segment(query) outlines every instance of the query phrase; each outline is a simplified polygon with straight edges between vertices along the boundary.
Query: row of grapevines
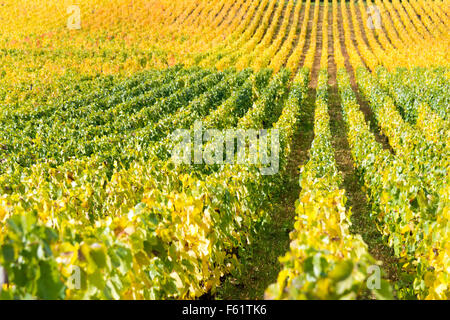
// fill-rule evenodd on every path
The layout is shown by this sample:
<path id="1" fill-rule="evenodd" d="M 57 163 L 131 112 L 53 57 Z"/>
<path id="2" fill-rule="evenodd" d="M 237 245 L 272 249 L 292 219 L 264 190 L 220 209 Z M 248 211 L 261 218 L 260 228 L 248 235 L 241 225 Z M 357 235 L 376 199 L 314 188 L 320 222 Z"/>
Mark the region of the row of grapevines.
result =
<path id="1" fill-rule="evenodd" d="M 34 119 L 51 119 L 50 122 L 53 122 L 55 116 L 60 116 L 67 117 L 67 113 L 92 104 L 94 108 L 111 104 L 114 105 L 128 98 L 130 99 L 145 92 L 155 88 L 166 82 L 170 82 L 174 80 L 176 76 L 187 74 L 187 70 L 182 70 L 178 67 L 174 67 L 162 72 L 149 71 L 130 78 L 115 84 L 109 81 L 104 83 L 99 87 L 84 86 L 80 88 L 76 95 L 72 96 L 65 96 L 52 103 L 43 103 L 33 107 L 31 106 L 18 107 L 18 101 L 11 105 L 3 106 L 4 119 L 2 124 L 7 125 L 5 121 L 12 118 L 17 125 L 22 129 L 27 121 Z"/>
<path id="2" fill-rule="evenodd" d="M 369 36 L 373 38 L 374 36 L 378 40 L 381 46 L 384 51 L 390 51 L 394 50 L 395 46 L 395 40 L 391 43 L 389 36 L 385 30 L 388 28 L 377 28 L 371 29 L 374 33 L 370 32 Z M 374 5 L 371 0 L 367 0 L 367 8 L 365 7 L 363 2 L 361 1 L 358 2 L 362 20 L 365 21 L 371 21 L 368 15 L 374 8 L 376 8 L 380 14 L 380 19 L 382 14 L 381 12 L 382 8 L 374 7 Z M 380 23 L 384 23 L 381 20 Z M 370 41 L 373 43 L 373 40 Z M 377 23 L 377 21 L 374 22 Z M 373 20 L 372 23 L 373 25 Z"/>
<path id="3" fill-rule="evenodd" d="M 26 115 L 41 109 L 48 105 L 61 104 L 65 101 L 77 99 L 85 92 L 94 92 L 98 93 L 102 91 L 110 90 L 123 81 L 119 76 L 89 76 L 66 72 L 64 75 L 54 78 L 52 82 L 26 81 L 17 81 L 12 85 L 6 81 L 0 87 L 0 118 L 9 117 L 19 115 Z M 155 71 L 148 71 L 149 75 L 155 73 Z"/>
<path id="4" fill-rule="evenodd" d="M 383 87 L 394 99 L 404 118 L 421 132 L 427 143 L 435 146 L 434 150 L 442 154 L 444 159 L 450 154 L 450 133 L 448 121 L 441 118 L 428 104 L 429 101 L 434 107 L 434 109 L 444 109 L 441 104 L 442 97 L 446 97 L 445 92 L 448 88 L 439 77 L 433 77 L 430 71 L 426 72 L 422 69 L 417 69 L 409 71 L 399 69 L 395 74 L 388 73 L 385 69 L 379 68 L 377 71 L 377 76 L 380 83 Z M 425 88 L 417 82 L 421 80 L 430 83 L 430 88 Z M 420 95 L 416 95 L 417 90 L 413 89 L 420 87 L 427 93 Z M 425 95 L 433 90 L 438 91 L 438 96 L 433 100 L 434 95 Z M 412 81 L 409 77 L 405 77 L 405 73 L 411 75 L 411 73 L 418 75 Z M 450 165 L 448 161 L 443 163 L 444 170 L 448 170 Z M 441 70 L 434 71 L 439 74 Z M 441 86 L 437 85 L 441 80 Z M 435 86 L 431 86 L 434 82 Z"/>
<path id="5" fill-rule="evenodd" d="M 317 40 L 316 42 L 318 29 L 317 27 L 319 18 L 320 9 L 320 5 L 314 5 L 314 10 L 312 26 L 313 29 L 311 35 L 310 45 L 307 52 L 305 57 L 304 66 L 310 69 L 312 69 L 314 61 L 314 57 L 316 52 Z"/>
<path id="6" fill-rule="evenodd" d="M 409 4 L 405 3 L 406 11 L 398 0 L 393 2 L 376 0 L 375 3 L 379 7 L 387 9 L 388 15 L 383 20 L 383 24 L 390 33 L 391 40 L 396 38 L 395 31 L 401 39 L 403 44 L 397 46 L 398 50 L 389 51 L 385 52 L 387 56 L 392 56 L 391 61 L 395 64 L 391 66 L 384 64 L 388 67 L 397 66 L 417 66 L 444 65 L 448 64 L 445 52 L 448 45 L 448 38 L 435 32 L 436 28 L 432 30 L 426 30 L 418 19 L 417 16 L 409 6 Z M 391 26 L 391 20 L 394 26 Z"/>
<path id="7" fill-rule="evenodd" d="M 427 31 L 421 23 L 416 14 L 409 4 L 409 1 L 404 1 L 400 2 L 399 0 L 393 0 L 392 2 L 394 6 L 399 14 L 401 19 L 405 26 L 410 32 L 410 33 L 414 38 L 419 39 L 425 38 L 429 36 Z"/>
<path id="8" fill-rule="evenodd" d="M 307 31 L 311 5 L 311 0 L 307 0 L 304 11 L 306 12 L 303 19 L 301 28 L 300 33 L 298 37 L 298 42 L 291 55 L 286 63 L 286 67 L 291 70 L 296 70 L 300 62 L 301 56 L 303 52 L 306 40 Z"/>
<path id="9" fill-rule="evenodd" d="M 241 118 L 248 110 L 251 106 L 252 100 L 252 95 L 256 97 L 260 95 L 261 91 L 265 88 L 272 74 L 270 70 L 264 69 L 256 73 L 254 78 L 245 82 L 239 90 L 234 92 L 232 96 L 226 102 L 219 106 L 206 117 L 204 118 L 203 125 L 207 128 L 218 128 L 235 127 L 239 118 Z"/>
<path id="10" fill-rule="evenodd" d="M 288 1 L 278 6 L 272 18 L 271 25 L 267 30 L 263 39 L 249 56 L 249 65 L 253 68 L 257 69 L 261 68 L 263 63 L 267 64 L 278 50 L 281 43 L 284 39 L 284 36 L 288 26 L 294 3 L 293 1 Z"/>
<path id="11" fill-rule="evenodd" d="M 188 128 L 198 119 L 202 119 L 210 113 L 214 107 L 220 105 L 221 101 L 229 96 L 234 91 L 244 84 L 245 80 L 249 77 L 252 71 L 247 69 L 237 75 L 231 72 L 231 76 L 225 78 L 212 88 L 188 104 L 183 106 L 175 113 L 154 123 L 140 129 L 137 135 L 141 132 L 144 133 L 142 137 L 146 142 L 159 140 L 163 137 L 170 133 L 173 128 Z"/>
<path id="12" fill-rule="evenodd" d="M 377 33 L 385 34 L 388 41 L 396 48 L 403 48 L 404 42 L 402 38 L 401 38 L 403 34 L 398 34 L 395 28 L 394 24 L 397 20 L 389 18 L 389 13 L 382 0 L 374 0 L 374 2 L 371 2 L 370 5 L 375 5 L 378 9 L 382 18 L 382 22 L 384 27 L 382 30 L 377 29 Z M 386 43 L 386 41 L 382 39 L 382 43 Z M 389 49 L 384 48 L 387 50 Z"/>
<path id="13" fill-rule="evenodd" d="M 124 138 L 127 144 L 139 146 L 139 152 L 131 157 L 147 159 L 157 156 L 160 160 L 166 160 L 172 155 L 172 151 L 177 141 L 171 135 L 175 129 L 190 128 L 194 131 L 194 124 L 196 120 L 201 120 L 203 128 L 223 129 L 225 127 L 216 122 L 212 128 L 210 120 L 214 114 L 218 115 L 217 110 L 228 112 L 220 115 L 222 123 L 230 123 L 230 127 L 234 127 L 237 118 L 242 117 L 251 106 L 254 99 L 253 88 L 258 78 L 263 74 L 267 76 L 266 80 L 270 78 L 270 73 L 261 72 L 249 77 L 251 73 L 249 69 L 243 71 L 231 77 L 210 90 L 195 100 L 190 104 L 181 108 L 179 112 L 162 120 L 155 124 L 151 124 L 132 134 Z M 131 153 L 124 155 L 129 157 Z M 126 162 L 130 161 L 128 158 Z"/>
<path id="14" fill-rule="evenodd" d="M 417 41 L 423 38 L 423 34 L 416 27 L 408 14 L 405 10 L 401 2 L 393 0 L 391 5 L 397 14 L 404 27 L 405 31 L 409 34 L 411 38 Z"/>
<path id="15" fill-rule="evenodd" d="M 323 23 L 322 24 L 322 45 L 321 52 L 320 65 L 320 69 L 327 69 L 328 67 L 328 60 L 329 56 L 328 51 L 329 44 L 328 43 L 328 25 L 329 5 L 329 1 L 325 0 L 324 3 Z"/>
<path id="16" fill-rule="evenodd" d="M 403 120 L 395 105 L 393 100 L 382 88 L 374 76 L 364 68 L 357 69 L 357 82 L 360 89 L 369 102 L 369 104 L 374 113 L 381 130 L 389 140 L 390 145 L 399 157 L 406 159 L 410 161 L 409 168 L 416 172 L 423 186 L 424 191 L 428 197 L 429 206 L 433 207 L 437 200 L 436 196 L 443 184 L 448 170 L 450 166 L 448 157 L 443 149 L 439 145 L 429 142 L 421 132 Z"/>
<path id="17" fill-rule="evenodd" d="M 440 33 L 439 27 L 434 24 L 431 19 L 428 12 L 425 12 L 424 8 L 416 1 L 412 0 L 406 4 L 408 12 L 412 15 L 412 19 L 418 23 L 421 30 L 429 37 L 434 37 L 435 33 Z"/>
<path id="18" fill-rule="evenodd" d="M 315 116 L 314 131 L 315 136 L 310 151 L 310 159 L 306 165 L 301 168 L 300 182 L 302 189 L 296 205 L 296 215 L 295 229 L 290 236 L 292 241 L 288 253 L 280 259 L 283 267 L 278 276 L 277 283 L 270 286 L 266 292 L 266 297 L 274 299 L 351 299 L 357 298 L 365 289 L 365 282 L 368 276 L 368 267 L 376 263 L 367 250 L 367 246 L 359 236 L 355 236 L 349 233 L 350 216 L 345 207 L 345 191 L 338 188 L 342 179 L 336 167 L 334 156 L 334 149 L 331 143 L 332 138 L 329 125 L 327 71 L 323 68 L 319 74 Z M 374 292 L 380 297 L 389 293 L 389 285 L 383 281 L 382 289 Z"/>
<path id="19" fill-rule="evenodd" d="M 282 112 L 284 102 L 289 91 L 288 87 L 288 83 L 290 75 L 289 71 L 282 69 L 279 73 L 274 76 L 266 87 L 261 92 L 260 96 L 254 104 L 241 118 L 237 118 L 236 115 L 231 115 L 229 120 L 225 121 L 224 123 L 236 122 L 236 129 L 253 129 L 257 130 L 264 129 L 272 129 Z M 195 167 L 194 173 L 198 171 L 205 173 L 215 172 L 222 169 L 222 166 L 217 164 L 208 164 Z M 258 79 L 255 79 L 256 88 L 258 85 L 258 81 L 266 82 L 265 77 L 271 74 L 271 70 L 263 70 L 258 73 L 262 76 Z M 238 147 L 237 146 L 236 155 L 240 153 L 240 148 L 244 147 L 248 143 L 249 145 L 254 143 L 250 139 Z M 209 149 L 209 144 L 213 141 L 209 141 L 205 144 L 204 149 Z M 272 168 L 278 171 L 280 165 L 276 163 L 277 167 Z"/>
<path id="20" fill-rule="evenodd" d="M 172 154 L 172 150 L 178 142 L 170 135 L 174 130 L 174 128 L 190 128 L 192 133 L 195 128 L 195 120 L 202 120 L 202 130 L 211 129 L 229 129 L 234 128 L 240 123 L 270 123 L 270 119 L 273 119 L 273 114 L 269 112 L 269 107 L 280 108 L 287 90 L 288 73 L 285 71 L 281 72 L 266 86 L 272 73 L 271 70 L 265 70 L 263 69 L 247 80 L 241 89 L 240 84 L 247 78 L 249 70 L 245 70 L 239 73 L 235 78 L 235 82 L 233 86 L 234 93 L 221 105 L 211 113 L 207 114 L 203 110 L 204 117 L 196 110 L 182 111 L 154 126 L 149 128 L 145 128 L 131 137 L 128 137 L 130 145 L 140 144 L 140 148 L 145 154 L 138 154 L 133 157 L 138 158 L 149 159 L 155 156 L 164 161 L 168 160 Z M 221 166 L 213 165 L 203 164 L 200 166 L 188 169 L 192 172 L 200 171 L 205 174 L 217 170 Z M 166 123 L 166 127 L 161 127 L 162 123 Z M 252 101 L 257 100 L 253 106 Z M 207 104 L 205 106 L 206 110 L 208 110 Z M 202 148 L 206 149 L 208 144 Z M 163 138 L 165 132 L 166 138 Z"/>
<path id="21" fill-rule="evenodd" d="M 11 162 L 16 162 L 22 165 L 29 165 L 40 159 L 47 159 L 53 162 L 60 163 L 70 158 L 75 157 L 89 156 L 102 150 L 105 151 L 102 142 L 110 142 L 128 128 L 136 129 L 145 124 L 156 121 L 159 117 L 172 112 L 198 95 L 209 89 L 223 78 L 224 73 L 214 73 L 206 75 L 210 72 L 199 71 L 188 75 L 186 79 L 180 78 L 168 84 L 142 94 L 132 89 L 128 92 L 122 91 L 102 99 L 98 99 L 86 105 L 74 108 L 72 104 L 67 110 L 65 104 L 47 118 L 43 117 L 24 122 L 22 127 L 10 118 L 4 134 L 5 144 L 8 151 L 6 166 Z M 123 118 L 134 112 L 129 123 L 123 124 Z M 138 97 L 133 98 L 136 93 Z"/>
<path id="22" fill-rule="evenodd" d="M 342 50 L 339 36 L 338 15 L 338 11 L 339 9 L 337 0 L 332 0 L 332 25 L 333 45 L 334 61 L 337 68 L 337 69 L 344 68 L 345 66 L 345 59 L 342 53 Z"/>
<path id="23" fill-rule="evenodd" d="M 278 72 L 286 61 L 293 48 L 295 41 L 298 35 L 298 25 L 300 17 L 300 13 L 302 9 L 303 1 L 298 1 L 295 6 L 293 14 L 294 14 L 292 25 L 290 26 L 290 30 L 288 35 L 286 39 L 278 52 L 270 62 L 270 67 L 276 72 Z"/>
<path id="24" fill-rule="evenodd" d="M 350 16 L 352 23 L 353 27 L 353 31 L 356 42 L 356 46 L 358 50 L 361 55 L 362 59 L 370 70 L 374 70 L 376 66 L 382 63 L 382 59 L 376 56 L 376 55 L 366 43 L 364 39 L 360 24 L 357 19 L 353 0 L 350 4 L 350 6 L 348 10 L 345 2 L 341 2 L 343 3 L 341 7 L 344 15 L 347 15 L 350 10 Z M 367 24 L 362 24 L 365 26 Z"/>
<path id="25" fill-rule="evenodd" d="M 349 56 L 349 60 L 354 69 L 364 64 L 353 42 L 350 28 L 350 24 L 346 7 L 345 2 L 341 1 L 340 4 L 340 10 L 342 18 L 344 33 L 345 48 Z"/>
<path id="26" fill-rule="evenodd" d="M 385 89 L 394 97 L 400 108 L 406 120 L 414 124 L 417 117 L 417 105 L 421 103 L 426 103 L 435 112 L 441 117 L 446 120 L 448 119 L 448 107 L 450 104 L 450 99 L 448 95 L 450 91 L 450 86 L 447 78 L 444 76 L 445 72 L 444 68 L 433 69 L 417 68 L 411 70 L 403 69 L 397 69 L 395 73 L 390 73 L 381 67 L 377 72 L 377 78 Z"/>
<path id="27" fill-rule="evenodd" d="M 220 59 L 224 53 L 223 49 L 229 52 L 233 51 L 228 51 L 239 40 L 241 45 L 245 41 L 240 39 L 244 34 L 248 34 L 248 31 L 250 27 L 249 25 L 252 21 L 254 15 L 261 3 L 260 1 L 254 1 L 250 2 L 245 2 L 241 5 L 241 9 L 238 17 L 234 19 L 234 23 L 240 22 L 239 27 L 235 28 L 235 31 L 226 39 L 225 43 L 218 45 L 210 51 L 206 53 L 198 55 L 196 59 L 198 63 L 203 66 L 208 66 L 212 65 Z M 245 14 L 245 19 L 241 20 Z"/>
<path id="28" fill-rule="evenodd" d="M 362 23 L 363 27 L 362 30 L 364 33 L 368 42 L 370 48 L 374 54 L 375 57 L 377 58 L 378 64 L 388 65 L 392 65 L 391 57 L 385 54 L 383 47 L 381 46 L 376 38 L 374 29 L 378 27 L 378 26 L 373 27 L 368 23 Z M 370 21 L 368 16 L 363 2 L 358 0 L 358 7 L 355 6 L 354 0 L 350 1 L 350 8 L 352 15 L 354 24 L 357 20 L 356 18 L 357 14 L 357 10 L 359 10 L 362 21 Z M 376 21 L 371 23 L 377 23 Z"/>
<path id="29" fill-rule="evenodd" d="M 380 0 L 375 0 L 376 5 L 379 6 L 380 4 L 385 8 L 391 19 L 385 19 L 388 20 L 388 24 L 392 20 L 393 28 L 396 32 L 404 44 L 406 43 L 410 43 L 414 42 L 414 38 L 412 38 L 407 29 L 403 25 L 400 19 L 391 3 L 386 1 Z"/>
<path id="30" fill-rule="evenodd" d="M 276 22 L 280 18 L 282 10 L 284 6 L 285 2 L 283 4 L 279 4 L 275 10 L 276 1 L 271 1 L 259 24 L 258 28 L 255 33 L 252 37 L 245 45 L 241 52 L 240 52 L 235 56 L 236 62 L 236 67 L 240 69 L 247 67 L 255 55 L 261 48 L 265 48 L 267 44 L 271 42 L 273 34 L 277 25 L 273 23 L 275 21 L 271 21 L 272 13 Z"/>
<path id="31" fill-rule="evenodd" d="M 420 5 L 424 11 L 425 15 L 429 17 L 431 20 L 433 25 L 436 26 L 440 33 L 444 35 L 448 32 L 448 28 L 443 21 L 439 16 L 439 12 L 434 11 L 428 1 L 421 0 L 419 1 L 413 1 L 416 5 Z M 429 28 L 432 30 L 435 28 L 431 27 Z"/>
<path id="32" fill-rule="evenodd" d="M 247 25 L 246 29 L 242 30 L 241 34 L 236 34 L 239 38 L 222 50 L 214 57 L 219 59 L 215 65 L 218 69 L 222 69 L 227 67 L 231 65 L 236 59 L 236 55 L 239 51 L 244 50 L 249 46 L 252 45 L 251 40 L 254 35 L 261 27 L 261 20 L 265 15 L 266 11 L 271 7 L 273 10 L 274 3 L 269 0 L 265 0 L 261 1 L 255 2 L 255 10 L 252 15 L 247 15 L 244 25 Z"/>
<path id="33" fill-rule="evenodd" d="M 369 199 L 373 205 L 373 215 L 378 222 L 379 229 L 388 239 L 388 244 L 393 248 L 395 253 L 404 263 L 403 268 L 410 273 L 414 281 L 412 289 L 404 288 L 398 292 L 400 298 L 412 293 L 417 294 L 418 298 L 441 299 L 448 299 L 450 293 L 448 282 L 449 251 L 448 242 L 449 213 L 448 208 L 448 180 L 437 194 L 427 194 L 416 169 L 411 166 L 411 159 L 406 158 L 401 155 L 393 156 L 378 143 L 364 120 L 364 115 L 359 111 L 354 93 L 351 88 L 349 77 L 345 70 L 338 70 L 338 84 L 343 104 L 344 118 L 349 128 L 348 137 L 353 157 L 357 170 L 361 174 Z M 420 158 L 412 161 L 420 162 Z"/>
<path id="34" fill-rule="evenodd" d="M 55 169 L 49 168 L 47 164 L 38 164 L 15 176 L 3 176 L 2 186 L 8 186 L 7 195 L 2 197 L 2 220 L 6 222 L 2 228 L 2 255 L 0 262 L 7 272 L 10 282 L 2 293 L 2 297 L 77 298 L 140 298 L 195 297 L 217 286 L 222 275 L 230 270 L 232 261 L 237 262 L 231 253 L 233 248 L 244 244 L 249 231 L 261 217 L 262 203 L 267 204 L 267 194 L 277 186 L 278 176 L 265 178 L 256 166 L 226 166 L 213 174 L 194 179 L 181 167 L 159 161 L 135 162 L 126 170 L 116 171 L 109 180 L 102 164 L 94 157 L 86 160 L 72 160 Z M 285 128 L 280 136 L 282 146 L 288 145 L 297 117 L 286 109 L 275 126 Z M 289 74 L 283 73 L 274 78 L 272 88 L 262 93 L 260 101 L 255 108 L 265 110 L 269 100 L 263 96 L 274 96 L 275 87 L 285 85 Z M 68 288 L 67 282 L 73 269 L 81 271 L 81 288 Z M 95 214 L 99 209 L 107 214 Z M 40 271 L 30 274 L 27 269 Z"/>
<path id="35" fill-rule="evenodd" d="M 294 5 L 294 1 L 290 0 L 285 10 L 284 16 L 282 24 L 279 29 L 277 36 L 273 38 L 272 43 L 267 45 L 267 48 L 263 48 L 263 53 L 257 54 L 256 59 L 253 63 L 255 69 L 259 69 L 267 66 L 275 55 L 279 50 L 282 45 L 289 30 L 290 24 L 290 18 L 291 14 L 295 14 L 296 12 Z M 297 2 L 296 6 L 301 6 L 301 2 Z"/>

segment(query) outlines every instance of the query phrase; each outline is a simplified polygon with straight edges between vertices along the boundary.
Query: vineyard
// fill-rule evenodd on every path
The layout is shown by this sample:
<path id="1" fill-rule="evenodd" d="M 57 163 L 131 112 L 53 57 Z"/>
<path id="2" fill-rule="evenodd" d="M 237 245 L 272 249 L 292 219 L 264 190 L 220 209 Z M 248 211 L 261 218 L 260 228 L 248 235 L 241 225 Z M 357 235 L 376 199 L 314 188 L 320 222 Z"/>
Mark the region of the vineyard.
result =
<path id="1" fill-rule="evenodd" d="M 450 300 L 450 291 L 450 27 L 450 2 L 446 0 L 354 0 L 346 1 L 252 0 L 111 0 L 0 0 L 0 279 L 0 299 L 415 299 Z"/>

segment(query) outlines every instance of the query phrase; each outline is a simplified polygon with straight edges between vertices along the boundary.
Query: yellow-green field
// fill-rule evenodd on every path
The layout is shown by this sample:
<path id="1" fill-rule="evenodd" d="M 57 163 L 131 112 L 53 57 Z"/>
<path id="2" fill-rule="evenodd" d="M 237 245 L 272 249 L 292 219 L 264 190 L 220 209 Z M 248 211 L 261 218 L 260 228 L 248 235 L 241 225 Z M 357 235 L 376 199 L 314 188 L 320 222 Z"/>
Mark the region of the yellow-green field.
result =
<path id="1" fill-rule="evenodd" d="M 450 300 L 450 163 L 449 0 L 353 0 L 349 1 L 241 0 L 77 0 L 0 0 L 0 267 L 0 299 L 435 299 Z"/>

